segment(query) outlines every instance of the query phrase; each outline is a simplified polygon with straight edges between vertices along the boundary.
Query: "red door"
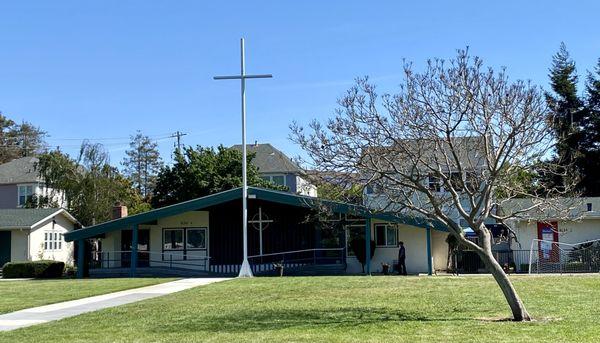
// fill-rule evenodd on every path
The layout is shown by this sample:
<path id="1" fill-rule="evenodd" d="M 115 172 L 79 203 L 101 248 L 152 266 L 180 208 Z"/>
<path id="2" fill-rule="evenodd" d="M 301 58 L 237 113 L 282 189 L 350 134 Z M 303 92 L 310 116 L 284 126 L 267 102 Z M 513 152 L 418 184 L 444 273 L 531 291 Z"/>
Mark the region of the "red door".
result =
<path id="1" fill-rule="evenodd" d="M 559 240 L 558 231 L 558 222 L 537 222 L 538 234 L 538 239 L 542 240 L 538 242 L 539 256 L 540 260 L 544 260 L 552 262 L 559 262 L 559 249 L 557 244 Z"/>

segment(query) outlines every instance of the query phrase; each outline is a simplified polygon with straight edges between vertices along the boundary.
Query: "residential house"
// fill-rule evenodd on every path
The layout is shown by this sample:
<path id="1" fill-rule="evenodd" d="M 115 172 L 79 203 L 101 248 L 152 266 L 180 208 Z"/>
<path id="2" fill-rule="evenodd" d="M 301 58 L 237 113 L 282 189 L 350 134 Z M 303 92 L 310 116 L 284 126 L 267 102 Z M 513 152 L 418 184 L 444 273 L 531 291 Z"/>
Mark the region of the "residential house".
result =
<path id="1" fill-rule="evenodd" d="M 35 209 L 0 209 L 0 268 L 7 262 L 13 261 L 52 260 L 62 261 L 68 264 L 73 264 L 73 242 L 65 242 L 64 235 L 74 230 L 79 225 L 76 219 L 64 209 L 56 208 L 37 208 Z"/>
<path id="2" fill-rule="evenodd" d="M 7 209 L 22 208 L 35 197 L 49 197 L 51 202 L 54 207 L 61 207 L 65 205 L 64 196 L 63 192 L 46 187 L 37 169 L 38 158 L 34 157 L 23 157 L 0 165 L 0 209 Z"/>
<path id="3" fill-rule="evenodd" d="M 317 197 L 317 188 L 308 179 L 305 172 L 285 154 L 268 143 L 261 144 L 257 143 L 247 145 L 247 152 L 256 154 L 251 163 L 257 167 L 262 178 L 275 184 L 287 187 L 289 192 L 297 194 Z M 231 148 L 242 151 L 242 145 L 235 145 Z"/>

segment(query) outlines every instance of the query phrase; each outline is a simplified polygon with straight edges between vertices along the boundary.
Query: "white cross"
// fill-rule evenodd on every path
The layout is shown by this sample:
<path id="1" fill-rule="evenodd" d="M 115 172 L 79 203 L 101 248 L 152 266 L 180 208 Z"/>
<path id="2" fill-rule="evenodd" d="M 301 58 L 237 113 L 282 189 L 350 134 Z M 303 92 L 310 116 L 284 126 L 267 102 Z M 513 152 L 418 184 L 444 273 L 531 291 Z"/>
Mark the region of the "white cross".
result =
<path id="1" fill-rule="evenodd" d="M 240 75 L 228 76 L 215 76 L 214 80 L 226 80 L 237 79 L 241 80 L 241 101 L 242 123 L 242 177 L 243 181 L 242 194 L 242 198 L 243 216 L 242 220 L 243 224 L 243 260 L 238 277 L 252 277 L 252 272 L 248 260 L 247 227 L 247 200 L 248 196 L 247 175 L 246 171 L 247 167 L 246 136 L 246 106 L 245 85 L 246 79 L 263 78 L 270 78 L 273 76 L 269 74 L 257 75 L 247 75 L 245 72 L 245 49 L 244 40 L 242 37 L 241 42 L 241 71 Z"/>
<path id="2" fill-rule="evenodd" d="M 262 209 L 263 208 L 259 207 L 258 216 L 258 220 L 253 219 L 248 221 L 248 223 L 254 224 L 258 224 L 259 235 L 260 251 L 260 255 L 264 254 L 263 253 L 263 244 L 262 233 L 268 226 L 268 224 L 273 222 L 273 220 L 269 219 L 265 214 L 265 219 L 263 219 Z M 263 224 L 267 224 L 264 226 L 263 228 Z"/>

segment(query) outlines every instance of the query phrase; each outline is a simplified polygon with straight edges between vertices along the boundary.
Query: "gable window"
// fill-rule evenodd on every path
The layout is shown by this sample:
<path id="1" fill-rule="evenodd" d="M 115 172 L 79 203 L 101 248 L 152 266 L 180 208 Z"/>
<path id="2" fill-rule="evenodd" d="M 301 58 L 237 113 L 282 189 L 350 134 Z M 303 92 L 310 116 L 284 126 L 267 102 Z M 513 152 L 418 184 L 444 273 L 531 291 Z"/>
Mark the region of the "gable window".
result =
<path id="1" fill-rule="evenodd" d="M 52 232 L 48 232 L 50 231 L 44 233 L 44 250 L 52 251 L 56 250 L 60 250 L 62 249 L 62 245 L 63 237 L 62 233 Z"/>
<path id="2" fill-rule="evenodd" d="M 18 188 L 18 206 L 21 207 L 25 206 L 27 202 L 32 200 L 33 199 L 34 191 L 34 185 L 19 185 Z"/>
<path id="3" fill-rule="evenodd" d="M 265 175 L 261 177 L 261 178 L 274 184 L 282 186 L 286 186 L 285 177 L 284 175 Z"/>
<path id="4" fill-rule="evenodd" d="M 387 224 L 375 224 L 376 238 L 376 245 L 386 247 L 397 247 L 398 243 L 398 228 L 395 226 Z"/>

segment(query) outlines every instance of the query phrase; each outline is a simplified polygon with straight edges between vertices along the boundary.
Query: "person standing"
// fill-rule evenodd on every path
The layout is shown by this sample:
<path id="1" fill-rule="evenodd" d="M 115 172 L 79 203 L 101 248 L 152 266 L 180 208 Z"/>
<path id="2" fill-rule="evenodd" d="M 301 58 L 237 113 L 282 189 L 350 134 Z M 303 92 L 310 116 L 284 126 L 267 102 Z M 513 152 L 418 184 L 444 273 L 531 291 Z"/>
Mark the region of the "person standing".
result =
<path id="1" fill-rule="evenodd" d="M 404 245 L 402 241 L 400 241 L 399 244 L 398 263 L 398 271 L 400 275 L 407 275 L 406 267 L 405 262 L 406 257 L 406 253 Z"/>

